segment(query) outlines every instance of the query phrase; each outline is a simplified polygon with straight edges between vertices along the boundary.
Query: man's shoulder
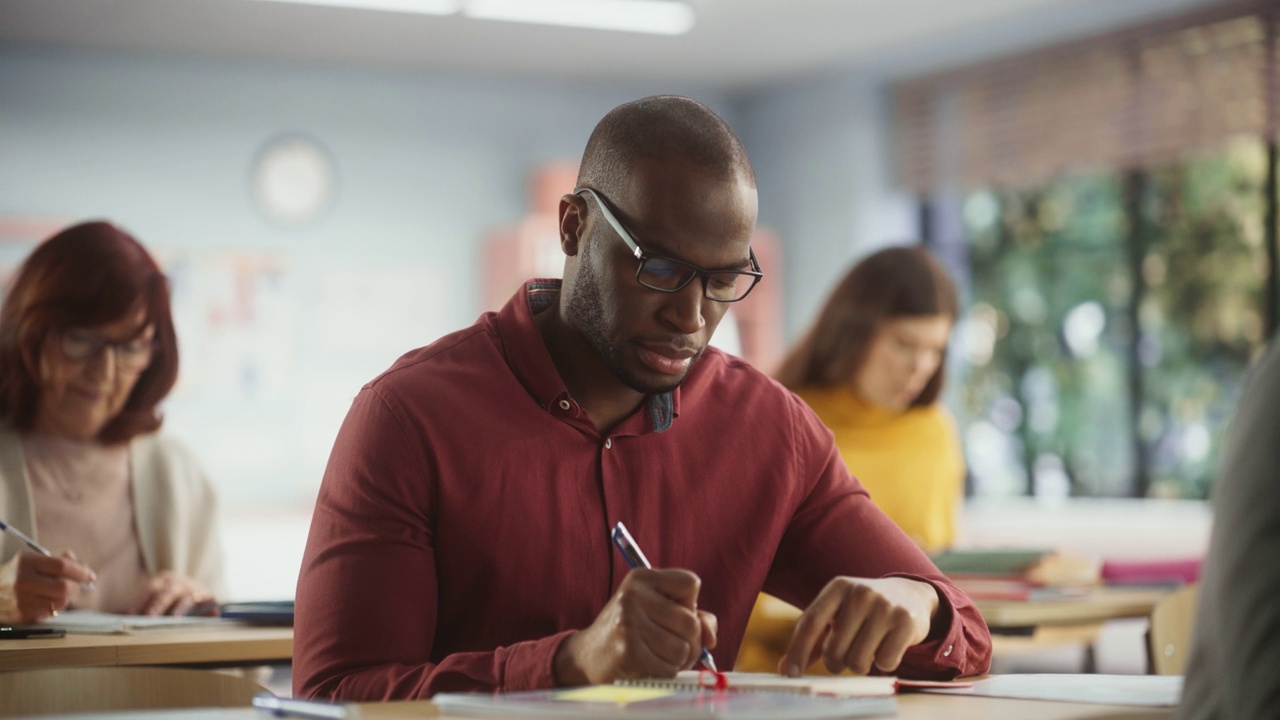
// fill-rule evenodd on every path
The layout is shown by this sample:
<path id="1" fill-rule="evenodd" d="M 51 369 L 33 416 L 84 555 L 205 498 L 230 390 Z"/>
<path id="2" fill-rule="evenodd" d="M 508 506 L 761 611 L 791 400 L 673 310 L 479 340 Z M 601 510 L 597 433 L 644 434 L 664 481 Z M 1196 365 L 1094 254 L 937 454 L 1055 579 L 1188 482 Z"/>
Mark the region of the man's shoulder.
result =
<path id="1" fill-rule="evenodd" d="M 707 391 L 717 398 L 736 397 L 750 398 L 754 401 L 789 405 L 800 402 L 791 391 L 749 362 L 737 356 L 709 346 L 704 352 L 699 364 L 699 371 L 694 380 L 699 389 Z"/>
<path id="2" fill-rule="evenodd" d="M 424 379 L 442 380 L 451 373 L 483 371 L 485 367 L 484 360 L 496 356 L 496 330 L 488 313 L 472 325 L 447 334 L 424 346 L 413 349 L 400 356 L 392 365 L 366 384 L 365 388 L 381 391 L 394 389 L 405 384 L 417 386 Z"/>

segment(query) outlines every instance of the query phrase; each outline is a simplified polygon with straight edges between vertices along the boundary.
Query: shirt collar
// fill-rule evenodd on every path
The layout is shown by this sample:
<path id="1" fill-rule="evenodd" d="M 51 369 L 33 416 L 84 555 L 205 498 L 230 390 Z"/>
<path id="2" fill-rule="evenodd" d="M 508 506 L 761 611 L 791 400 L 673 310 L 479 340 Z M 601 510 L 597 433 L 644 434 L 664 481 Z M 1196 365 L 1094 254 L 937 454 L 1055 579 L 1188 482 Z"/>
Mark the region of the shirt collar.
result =
<path id="1" fill-rule="evenodd" d="M 496 323 L 505 358 L 514 375 L 539 405 L 550 410 L 568 396 L 567 389 L 557 371 L 534 320 L 534 315 L 547 310 L 557 303 L 562 281 L 554 279 L 533 279 L 524 284 L 498 313 Z M 645 408 L 653 432 L 663 432 L 670 428 L 679 411 L 681 388 L 670 392 L 648 396 Z"/>

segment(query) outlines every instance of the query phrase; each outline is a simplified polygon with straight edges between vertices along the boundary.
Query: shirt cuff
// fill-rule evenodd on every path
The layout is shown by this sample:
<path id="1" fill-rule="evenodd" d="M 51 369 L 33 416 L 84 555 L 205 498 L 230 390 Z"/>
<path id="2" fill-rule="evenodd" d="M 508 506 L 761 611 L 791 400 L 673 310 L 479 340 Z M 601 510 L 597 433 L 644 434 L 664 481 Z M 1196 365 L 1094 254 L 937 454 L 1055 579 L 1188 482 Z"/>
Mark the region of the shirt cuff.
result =
<path id="1" fill-rule="evenodd" d="M 980 618 L 968 597 L 963 592 L 947 583 L 930 578 L 907 574 L 894 574 L 886 577 L 900 577 L 926 583 L 932 586 L 938 594 L 939 602 L 937 611 L 931 622 L 930 631 L 922 642 L 908 649 L 899 672 L 905 677 L 936 678 L 952 679 L 956 677 L 983 672 L 987 669 L 967 656 L 971 654 L 966 631 L 966 609 L 971 614 Z"/>
<path id="2" fill-rule="evenodd" d="M 506 692 L 526 690 L 547 689 L 556 687 L 554 672 L 554 660 L 556 653 L 563 642 L 577 631 L 569 630 L 536 640 L 518 643 L 508 647 L 502 660 L 503 674 L 501 686 Z"/>

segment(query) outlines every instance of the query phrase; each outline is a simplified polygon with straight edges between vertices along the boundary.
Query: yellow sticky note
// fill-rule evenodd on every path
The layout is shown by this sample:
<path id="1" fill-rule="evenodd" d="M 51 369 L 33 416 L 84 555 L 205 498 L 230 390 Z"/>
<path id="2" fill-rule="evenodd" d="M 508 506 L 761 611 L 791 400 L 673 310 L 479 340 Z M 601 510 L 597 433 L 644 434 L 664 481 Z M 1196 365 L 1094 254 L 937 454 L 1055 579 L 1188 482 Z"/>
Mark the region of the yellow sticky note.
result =
<path id="1" fill-rule="evenodd" d="M 600 702 L 613 703 L 621 705 L 664 697 L 673 694 L 672 690 L 660 688 L 629 686 L 603 685 L 596 685 L 564 691 L 555 694 L 555 700 L 562 700 L 584 702 Z"/>

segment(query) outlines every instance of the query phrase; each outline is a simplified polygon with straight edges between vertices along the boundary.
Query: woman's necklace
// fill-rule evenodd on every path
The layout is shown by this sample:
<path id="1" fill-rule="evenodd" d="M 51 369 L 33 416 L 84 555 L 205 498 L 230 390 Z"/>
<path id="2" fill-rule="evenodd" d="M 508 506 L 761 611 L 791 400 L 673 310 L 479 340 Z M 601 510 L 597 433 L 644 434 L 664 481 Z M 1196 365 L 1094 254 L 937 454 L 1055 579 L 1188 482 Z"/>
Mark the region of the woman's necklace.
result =
<path id="1" fill-rule="evenodd" d="M 90 500 L 90 483 L 94 483 L 101 470 L 91 460 L 92 456 L 101 452 L 100 448 L 78 441 L 48 436 L 28 436 L 26 447 L 32 480 L 43 484 L 47 491 L 62 498 L 70 505 L 82 505 Z M 31 460 L 35 461 L 36 467 L 30 467 Z"/>
<path id="2" fill-rule="evenodd" d="M 78 505 L 84 502 L 85 498 L 85 491 L 73 480 L 69 481 L 60 473 L 50 474 L 54 484 L 68 502 Z"/>

